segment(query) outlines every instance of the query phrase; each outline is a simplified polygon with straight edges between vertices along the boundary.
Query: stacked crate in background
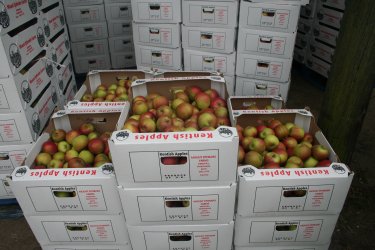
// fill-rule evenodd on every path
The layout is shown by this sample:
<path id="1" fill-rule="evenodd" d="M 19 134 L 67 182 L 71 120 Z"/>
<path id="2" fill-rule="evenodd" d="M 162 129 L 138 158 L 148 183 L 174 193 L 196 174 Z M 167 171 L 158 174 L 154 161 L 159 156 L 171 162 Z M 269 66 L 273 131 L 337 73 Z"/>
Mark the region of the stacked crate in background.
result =
<path id="1" fill-rule="evenodd" d="M 91 70 L 96 69 L 111 69 L 110 55 L 108 45 L 108 30 L 103 0 L 97 0 L 88 2 L 84 1 L 66 0 L 64 3 L 66 18 L 70 34 L 75 73 L 86 73 Z"/>
<path id="2" fill-rule="evenodd" d="M 325 1 L 319 0 L 311 0 L 309 8 L 301 12 L 300 22 L 298 26 L 298 31 L 295 50 L 296 50 L 294 58 L 298 62 L 303 63 L 309 68 L 323 76 L 328 77 L 332 62 L 338 37 L 342 19 L 344 15 L 345 5 L 345 0 L 329 0 Z"/>
<path id="3" fill-rule="evenodd" d="M 235 0 L 219 1 L 207 1 L 183 0 L 182 4 L 183 8 L 182 44 L 184 51 L 184 64 L 185 70 L 192 71 L 204 71 L 219 72 L 223 74 L 227 82 L 228 91 L 230 95 L 234 95 L 235 77 L 236 51 L 237 23 L 238 7 L 239 1 Z"/>
<path id="4" fill-rule="evenodd" d="M 111 60 L 112 68 L 116 69 L 125 68 L 130 68 L 136 66 L 134 48 L 132 36 L 132 13 L 131 4 L 130 0 L 104 0 L 106 16 L 108 27 L 108 37 L 109 49 Z"/>
<path id="5" fill-rule="evenodd" d="M 181 37 L 181 0 L 131 0 L 133 16 L 133 35 L 135 47 L 135 51 L 137 68 L 146 70 L 153 69 L 158 69 L 163 71 L 168 70 L 174 70 L 176 71 L 183 70 L 182 60 Z"/>
<path id="6" fill-rule="evenodd" d="M 305 1 L 276 1 L 268 2 L 243 0 L 241 3 L 240 10 L 238 44 L 238 52 L 236 68 L 236 95 L 278 95 L 287 100 L 290 82 L 290 75 L 298 20 L 301 4 L 306 4 Z"/>

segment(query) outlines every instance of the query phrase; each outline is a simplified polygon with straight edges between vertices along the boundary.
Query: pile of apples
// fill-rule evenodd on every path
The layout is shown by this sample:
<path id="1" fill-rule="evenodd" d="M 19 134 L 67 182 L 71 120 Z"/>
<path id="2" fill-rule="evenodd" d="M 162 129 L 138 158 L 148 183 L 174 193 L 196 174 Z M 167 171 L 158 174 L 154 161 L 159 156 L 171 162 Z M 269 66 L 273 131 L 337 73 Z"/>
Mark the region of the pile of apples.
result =
<path id="1" fill-rule="evenodd" d="M 98 167 L 106 163 L 111 163 L 111 158 L 109 150 L 108 141 L 112 133 L 108 132 L 104 132 L 102 135 L 95 131 L 94 125 L 90 123 L 85 123 L 80 126 L 79 130 L 72 130 L 68 132 L 61 129 L 54 130 L 50 135 L 50 140 L 43 143 L 40 153 L 37 155 L 33 169 L 58 168 L 75 168 Z"/>
<path id="2" fill-rule="evenodd" d="M 225 100 L 221 98 L 216 90 L 212 89 L 208 89 L 204 91 L 199 86 L 191 86 L 186 88 L 172 91 L 173 100 L 170 100 L 164 96 L 154 93 L 149 94 L 145 97 L 139 95 L 132 100 L 132 115 L 125 122 L 123 129 L 127 129 L 135 133 L 168 132 L 191 131 L 205 131 L 214 130 L 220 126 L 230 126 L 227 105 Z"/>
<path id="3" fill-rule="evenodd" d="M 314 141 L 313 136 L 302 128 L 293 123 L 283 123 L 276 119 L 271 119 L 267 121 L 258 121 L 259 125 L 255 126 L 248 126 L 244 128 L 238 125 L 236 126 L 239 136 L 240 142 L 238 154 L 238 165 L 251 165 L 260 168 L 270 169 L 279 168 L 302 168 L 327 167 L 332 163 L 329 159 L 329 150 L 322 145 L 313 145 Z"/>
<path id="4" fill-rule="evenodd" d="M 102 84 L 97 87 L 93 94 L 85 93 L 81 100 L 83 102 L 119 102 L 128 101 L 128 94 L 129 88 L 130 88 L 133 81 L 136 80 L 136 76 L 131 79 L 119 79 L 117 83 L 114 83 L 108 86 L 108 88 L 104 85 Z"/>

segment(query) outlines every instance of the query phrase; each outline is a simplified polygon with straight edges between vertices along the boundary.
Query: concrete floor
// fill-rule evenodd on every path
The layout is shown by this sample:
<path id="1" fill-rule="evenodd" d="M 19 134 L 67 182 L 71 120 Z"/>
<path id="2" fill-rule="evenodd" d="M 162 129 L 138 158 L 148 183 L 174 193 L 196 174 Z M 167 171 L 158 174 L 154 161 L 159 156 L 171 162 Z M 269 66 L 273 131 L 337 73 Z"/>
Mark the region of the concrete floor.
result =
<path id="1" fill-rule="evenodd" d="M 352 162 L 348 164 L 356 174 L 345 206 L 342 212 L 334 233 L 330 249 L 335 250 L 365 250 L 375 249 L 375 243 L 372 238 L 375 230 L 374 218 L 375 198 L 375 166 L 370 166 L 374 162 L 372 158 L 375 151 L 375 130 L 372 129 L 375 124 L 375 92 L 374 90 L 370 105 L 357 143 Z M 41 249 L 24 218 L 23 217 L 15 219 L 0 219 L 0 250 L 37 250 Z M 323 96 L 321 90 L 308 82 L 298 74 L 293 74 L 291 87 L 287 106 L 290 108 L 302 108 L 308 106 L 314 115 L 318 115 L 320 109 Z M 0 212 L 14 207 L 4 206 L 0 208 Z"/>

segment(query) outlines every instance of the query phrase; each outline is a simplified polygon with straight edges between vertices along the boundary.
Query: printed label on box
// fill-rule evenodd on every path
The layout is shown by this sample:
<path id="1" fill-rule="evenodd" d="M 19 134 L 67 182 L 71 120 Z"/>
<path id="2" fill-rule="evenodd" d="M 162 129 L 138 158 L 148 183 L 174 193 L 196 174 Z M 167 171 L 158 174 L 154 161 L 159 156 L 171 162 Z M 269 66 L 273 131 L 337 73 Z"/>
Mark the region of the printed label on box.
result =
<path id="1" fill-rule="evenodd" d="M 25 159 L 27 153 L 26 150 L 16 150 L 12 151 L 0 151 L 0 172 L 6 172 L 8 173 L 14 169 L 22 164 Z"/>
<path id="2" fill-rule="evenodd" d="M 278 96 L 280 93 L 280 85 L 276 84 L 269 84 L 257 83 L 254 85 L 251 83 L 246 83 L 245 81 L 244 88 L 244 92 L 248 91 L 246 89 L 245 91 L 246 87 L 247 86 L 255 88 L 251 91 L 256 95 L 260 95 L 264 96 L 267 95 L 271 95 Z"/>
<path id="3" fill-rule="evenodd" d="M 201 9 L 201 21 L 202 23 L 213 24 L 222 24 L 224 25 L 228 23 L 228 7 L 215 6 L 193 6 L 195 5 L 191 6 L 191 11 L 194 11 L 194 9 L 198 9 L 200 7 Z M 191 21 L 194 22 L 194 20 Z"/>
<path id="4" fill-rule="evenodd" d="M 200 48 L 219 49 L 223 50 L 224 48 L 225 50 L 225 40 L 226 38 L 225 33 L 213 32 L 200 32 Z M 194 33 L 198 32 L 196 31 L 189 31 L 189 37 L 190 35 L 192 40 L 194 37 Z M 189 42 L 189 46 L 196 47 L 198 47 L 194 45 L 197 42 L 192 41 L 193 44 L 190 43 L 190 40 Z"/>
<path id="5" fill-rule="evenodd" d="M 250 64 L 250 65 L 254 63 L 254 59 L 245 59 L 244 67 L 245 73 L 258 76 L 267 77 L 278 79 L 282 77 L 281 76 L 283 64 L 280 62 L 258 61 L 256 63 L 255 72 L 246 72 L 248 68 L 249 69 L 254 67 L 249 67 L 246 65 Z"/>
<path id="6" fill-rule="evenodd" d="M 287 29 L 289 25 L 290 11 L 290 10 L 277 9 L 271 8 L 259 8 L 249 7 L 248 10 L 248 19 L 247 23 L 248 25 L 252 25 L 266 27 L 270 27 L 283 29 Z M 259 23 L 253 23 L 253 20 L 254 16 L 258 16 L 260 15 Z"/>
<path id="7" fill-rule="evenodd" d="M 149 232 L 145 231 L 144 234 L 147 250 L 157 250 L 161 249 L 176 250 L 217 250 L 218 235 L 217 231 L 188 232 Z"/>
<path id="8" fill-rule="evenodd" d="M 11 119 L 9 120 L 4 120 L 0 121 L 0 142 L 4 142 L 19 141 L 21 140 L 20 136 L 15 120 Z"/>
<path id="9" fill-rule="evenodd" d="M 145 16 L 139 15 L 139 18 L 145 20 L 143 19 L 150 20 L 172 20 L 173 18 L 173 7 L 172 3 L 138 3 L 138 9 L 141 10 L 148 9 L 149 15 L 150 16 Z"/>
<path id="10" fill-rule="evenodd" d="M 286 38 L 280 37 L 260 36 L 259 35 L 258 50 L 259 52 L 272 54 L 283 55 L 285 50 Z"/>

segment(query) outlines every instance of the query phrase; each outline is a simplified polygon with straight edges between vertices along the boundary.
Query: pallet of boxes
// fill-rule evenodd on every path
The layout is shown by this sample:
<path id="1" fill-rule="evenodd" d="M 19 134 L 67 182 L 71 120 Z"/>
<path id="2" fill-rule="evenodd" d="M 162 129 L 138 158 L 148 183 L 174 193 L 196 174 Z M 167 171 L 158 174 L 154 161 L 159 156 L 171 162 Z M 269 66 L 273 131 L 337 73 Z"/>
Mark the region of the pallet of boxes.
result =
<path id="1" fill-rule="evenodd" d="M 128 102 L 86 102 L 72 101 L 65 109 L 54 113 L 50 122 L 45 131 L 36 142 L 30 151 L 23 166 L 16 168 L 7 180 L 9 183 L 30 227 L 43 250 L 70 249 L 107 249 L 132 250 L 126 225 L 113 167 L 109 151 L 108 140 L 113 131 L 121 129 L 124 123 L 125 112 Z"/>
<path id="2" fill-rule="evenodd" d="M 233 220 L 235 200 L 238 138 L 236 130 L 228 126 L 218 126 L 223 123 L 228 124 L 227 110 L 225 100 L 227 93 L 224 79 L 217 76 L 192 76 L 186 77 L 144 79 L 133 82 L 129 100 L 131 104 L 127 111 L 124 130 L 114 132 L 109 144 L 119 186 L 119 191 L 125 215 L 132 247 L 138 250 L 155 249 L 231 249 L 234 224 Z M 196 101 L 196 108 L 190 103 Z"/>
<path id="3" fill-rule="evenodd" d="M 340 163 L 334 151 L 316 124 L 313 115 L 307 110 L 293 110 L 287 109 L 275 110 L 251 110 L 238 105 L 238 100 L 230 100 L 230 106 L 232 124 L 236 125 L 240 136 L 240 147 L 239 154 L 240 166 L 238 170 L 238 199 L 235 223 L 234 245 L 236 250 L 260 249 L 258 250 L 304 249 L 327 250 L 338 218 L 343 207 L 354 173 L 344 164 Z"/>

